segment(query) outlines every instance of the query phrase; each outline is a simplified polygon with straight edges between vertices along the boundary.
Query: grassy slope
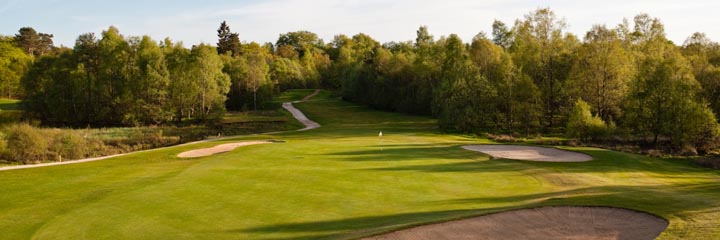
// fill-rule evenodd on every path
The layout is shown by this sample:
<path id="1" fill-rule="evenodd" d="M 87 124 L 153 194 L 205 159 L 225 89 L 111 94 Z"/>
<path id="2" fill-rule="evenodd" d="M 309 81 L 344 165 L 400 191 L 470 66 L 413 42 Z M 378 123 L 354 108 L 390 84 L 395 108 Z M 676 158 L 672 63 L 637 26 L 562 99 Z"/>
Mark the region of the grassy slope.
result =
<path id="1" fill-rule="evenodd" d="M 0 220 L 1 238 L 76 239 L 129 238 L 136 239 L 287 239 L 350 238 L 422 223 L 445 220 L 511 209 L 545 205 L 600 205 L 624 207 L 654 213 L 670 220 L 670 227 L 662 236 L 668 239 L 720 239 L 720 172 L 697 168 L 685 162 L 662 160 L 596 149 L 572 148 L 593 155 L 597 160 L 586 163 L 546 163 L 503 160 L 490 160 L 484 155 L 459 149 L 463 144 L 487 141 L 437 133 L 431 119 L 375 111 L 333 99 L 324 93 L 309 102 L 297 104 L 311 118 L 323 124 L 322 128 L 304 132 L 242 137 L 237 140 L 260 139 L 284 139 L 287 143 L 248 146 L 226 154 L 192 160 L 177 159 L 175 155 L 185 150 L 219 144 L 205 143 L 135 154 L 104 161 L 63 166 L 0 172 Z M 384 149 L 378 148 L 378 129 L 384 132 Z"/>

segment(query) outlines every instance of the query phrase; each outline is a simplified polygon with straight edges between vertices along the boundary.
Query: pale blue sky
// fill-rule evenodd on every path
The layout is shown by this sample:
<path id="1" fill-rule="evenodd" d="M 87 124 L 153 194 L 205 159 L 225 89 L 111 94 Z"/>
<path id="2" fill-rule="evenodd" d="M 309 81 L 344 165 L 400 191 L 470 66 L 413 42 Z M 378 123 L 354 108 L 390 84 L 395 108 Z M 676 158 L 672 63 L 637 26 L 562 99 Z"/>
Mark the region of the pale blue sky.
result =
<path id="1" fill-rule="evenodd" d="M 216 31 L 221 21 L 227 20 L 233 32 L 239 32 L 241 41 L 274 42 L 281 33 L 299 30 L 308 30 L 314 32 L 327 41 L 337 34 L 353 35 L 359 32 L 365 33 L 382 42 L 412 40 L 419 25 L 427 25 L 432 34 L 436 36 L 456 33 L 467 41 L 480 31 L 489 32 L 494 18 L 511 24 L 514 20 L 539 7 L 549 7 L 569 23 L 569 31 L 582 37 L 591 26 L 598 23 L 614 27 L 625 18 L 632 19 L 636 14 L 644 12 L 663 21 L 669 38 L 680 45 L 692 32 L 704 32 L 714 41 L 720 40 L 720 1 L 615 0 L 574 1 L 570 0 L 548 1 L 510 0 L 445 0 L 441 1 L 403 0 L 386 1 L 376 0 L 350 0 L 346 1 L 326 0 L 235 0 L 162 1 L 157 0 L 89 1 L 83 0 L 0 0 L 0 35 L 14 35 L 20 27 L 31 26 L 39 31 L 54 34 L 56 45 L 72 46 L 78 35 L 87 32 L 99 32 L 111 25 L 117 26 L 124 35 L 149 35 L 158 41 L 166 37 L 190 45 L 202 42 L 214 44 L 216 40 Z"/>

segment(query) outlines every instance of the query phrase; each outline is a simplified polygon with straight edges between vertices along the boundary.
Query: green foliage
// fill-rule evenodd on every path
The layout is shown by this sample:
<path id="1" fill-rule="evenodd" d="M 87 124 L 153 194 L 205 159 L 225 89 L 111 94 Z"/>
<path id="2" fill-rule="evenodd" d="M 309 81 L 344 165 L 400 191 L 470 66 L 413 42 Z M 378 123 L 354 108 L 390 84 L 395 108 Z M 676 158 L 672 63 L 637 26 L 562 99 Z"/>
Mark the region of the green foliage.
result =
<path id="1" fill-rule="evenodd" d="M 270 67 L 271 78 L 281 83 L 280 90 L 294 89 L 305 88 L 306 84 L 303 72 L 303 68 L 298 61 L 294 61 L 290 59 L 286 58 L 279 58 L 274 61 Z"/>
<path id="2" fill-rule="evenodd" d="M 604 121 L 597 115 L 593 115 L 591 112 L 591 106 L 587 103 L 580 99 L 578 99 L 575 104 L 568 118 L 567 129 L 566 131 L 568 136 L 574 138 L 579 138 L 583 140 L 591 139 L 596 140 L 600 139 L 606 136 L 610 133 L 610 129 Z"/>
<path id="3" fill-rule="evenodd" d="M 9 50 L 0 59 L 0 90 L 10 95 L 24 93 L 28 118 L 36 118 L 48 125 L 80 127 L 91 126 L 129 126 L 195 122 L 217 123 L 227 109 L 234 111 L 255 110 L 278 105 L 270 100 L 280 92 L 296 88 L 338 88 L 343 99 L 365 104 L 377 109 L 435 116 L 443 129 L 471 132 L 529 135 L 533 133 L 567 134 L 587 139 L 603 137 L 596 116 L 613 128 L 616 122 L 620 133 L 631 133 L 627 140 L 645 139 L 657 144 L 667 142 L 675 148 L 711 149 L 716 140 L 714 112 L 720 111 L 720 47 L 701 33 L 695 34 L 680 48 L 665 38 L 664 26 L 658 19 L 642 14 L 613 28 L 597 25 L 587 32 L 582 42 L 575 36 L 566 32 L 567 23 L 548 8 L 539 8 L 520 18 L 511 27 L 500 21 L 493 22 L 492 41 L 482 31 L 469 43 L 464 43 L 455 35 L 434 37 L 425 25 L 417 29 L 415 41 L 380 43 L 366 34 L 338 35 L 327 45 L 314 33 L 305 30 L 281 34 L 275 44 L 242 43 L 224 21 L 218 30 L 218 49 L 202 44 L 189 49 L 167 39 L 159 46 L 148 37 L 124 37 L 114 26 L 103 32 L 99 40 L 92 33 L 79 36 L 73 50 L 58 50 L 37 59 L 28 67 L 10 62 L 33 62 L 32 57 L 19 51 L 17 39 L 38 39 L 39 34 L 25 28 L 10 44 L 5 37 L 0 48 Z M 589 104 L 590 117 L 572 111 L 575 98 Z M 18 76 L 22 76 L 20 89 L 12 87 Z"/>
<path id="4" fill-rule="evenodd" d="M 512 43 L 512 32 L 506 25 L 506 24 L 501 21 L 495 19 L 492 25 L 492 32 L 493 38 L 492 40 L 495 44 L 504 48 L 509 48 L 511 43 Z"/>
<path id="5" fill-rule="evenodd" d="M 24 52 L 21 48 L 14 46 L 10 41 L 0 41 L 0 96 L 11 98 L 22 96 L 22 93 L 20 87 L 20 80 L 27 72 L 32 62 L 32 57 Z"/>
<path id="6" fill-rule="evenodd" d="M 573 97 L 587 101 L 603 120 L 608 121 L 621 118 L 621 102 L 625 99 L 628 89 L 628 83 L 632 79 L 635 72 L 631 55 L 622 47 L 622 43 L 616 34 L 617 30 L 596 25 L 587 33 L 584 44 L 578 49 L 575 62 L 572 68 L 568 85 L 568 90 Z"/>
<path id="7" fill-rule="evenodd" d="M 147 36 L 143 36 L 141 41 L 137 49 L 137 65 L 138 71 L 135 77 L 135 83 L 131 84 L 132 92 L 135 96 L 136 103 L 132 105 L 136 107 L 134 111 L 138 117 L 137 122 L 158 124 L 164 122 L 168 117 L 167 106 L 169 79 L 169 72 L 165 63 L 164 55 L 161 48 Z"/>
<path id="8" fill-rule="evenodd" d="M 283 46 L 291 46 L 294 50 L 298 52 L 300 57 L 303 57 L 307 51 L 320 47 L 323 45 L 322 39 L 321 39 L 314 33 L 307 31 L 296 31 L 294 32 L 290 32 L 280 35 L 276 43 L 276 47 L 279 49 Z"/>
<path id="9" fill-rule="evenodd" d="M 56 56 L 46 56 L 37 60 L 22 81 L 27 96 L 25 101 L 29 115 L 39 118 L 44 124 L 64 126 L 131 126 L 153 124 L 160 124 L 174 120 L 180 123 L 184 118 L 202 121 L 213 121 L 220 118 L 225 110 L 225 100 L 230 87 L 230 79 L 222 72 L 223 64 L 215 48 L 205 45 L 196 46 L 189 50 L 167 40 L 160 46 L 147 36 L 126 38 L 114 27 L 110 27 L 98 41 L 92 33 L 79 36 L 73 51 L 63 53 Z"/>
<path id="10" fill-rule="evenodd" d="M 579 43 L 575 36 L 562 32 L 567 28 L 564 20 L 558 17 L 548 8 L 541 8 L 526 15 L 524 19 L 518 20 L 513 28 L 513 41 L 508 49 L 519 69 L 533 80 L 541 92 L 541 100 L 542 114 L 541 123 L 548 130 L 562 125 L 570 104 L 565 85 L 572 65 L 573 53 Z"/>
<path id="11" fill-rule="evenodd" d="M 228 53 L 234 56 L 238 56 L 242 54 L 242 48 L 238 33 L 232 33 L 229 26 L 227 25 L 226 21 L 222 21 L 221 25 L 217 31 L 219 39 L 217 45 L 217 50 L 218 54 L 223 54 Z"/>
<path id="12" fill-rule="evenodd" d="M 197 95 L 191 98 L 199 100 L 194 105 L 193 109 L 199 112 L 199 119 L 204 120 L 212 119 L 215 120 L 221 118 L 225 111 L 225 104 L 226 96 L 229 91 L 230 85 L 230 80 L 229 76 L 222 72 L 223 64 L 219 56 L 214 52 L 214 48 L 206 45 L 194 46 L 191 52 L 191 57 L 190 68 L 191 76 L 194 76 L 197 89 Z"/>
<path id="13" fill-rule="evenodd" d="M 698 139 L 714 139 L 716 135 L 717 122 L 712 112 L 702 100 L 698 97 L 701 89 L 699 84 L 695 79 L 691 71 L 690 65 L 674 46 L 657 39 L 648 39 L 643 48 L 654 50 L 649 54 L 644 56 L 639 67 L 638 78 L 632 83 L 629 97 L 625 105 L 626 116 L 626 124 L 637 133 L 643 136 L 652 137 L 654 144 L 662 137 L 668 137 L 675 146 L 693 145 L 695 147 L 702 145 Z"/>
<path id="14" fill-rule="evenodd" d="M 18 46 L 24 50 L 28 54 L 33 57 L 37 56 L 38 57 L 46 54 L 54 50 L 53 41 L 52 42 L 53 34 L 40 33 L 36 32 L 36 30 L 30 27 L 24 27 L 19 29 L 18 33 L 15 35 L 14 40 Z"/>

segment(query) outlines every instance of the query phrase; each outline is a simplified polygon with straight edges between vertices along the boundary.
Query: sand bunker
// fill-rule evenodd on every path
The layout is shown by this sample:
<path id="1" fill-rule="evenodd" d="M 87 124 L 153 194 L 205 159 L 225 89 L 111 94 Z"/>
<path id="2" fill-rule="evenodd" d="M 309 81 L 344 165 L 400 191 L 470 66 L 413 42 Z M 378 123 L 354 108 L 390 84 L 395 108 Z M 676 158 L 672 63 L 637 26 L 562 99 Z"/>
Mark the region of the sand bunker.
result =
<path id="1" fill-rule="evenodd" d="M 513 145 L 470 145 L 462 147 L 467 150 L 468 150 L 481 152 L 492 156 L 496 158 L 501 158 L 519 160 L 539 161 L 550 162 L 583 162 L 592 160 L 591 156 L 585 154 L 551 148 L 529 146 Z"/>
<path id="2" fill-rule="evenodd" d="M 192 158 L 203 157 L 212 155 L 231 151 L 239 147 L 251 145 L 274 143 L 271 141 L 251 141 L 249 142 L 240 142 L 223 144 L 208 148 L 197 149 L 184 152 L 177 155 L 178 157 L 183 158 Z"/>
<path id="3" fill-rule="evenodd" d="M 385 240 L 413 240 L 474 239 L 612 239 L 630 239 L 634 240 L 649 239 L 654 239 L 666 229 L 668 222 L 661 218 L 645 213 L 625 209 L 604 207 L 543 207 L 541 208 L 516 210 L 477 217 L 473 218 L 417 227 L 376 236 L 364 239 Z"/>

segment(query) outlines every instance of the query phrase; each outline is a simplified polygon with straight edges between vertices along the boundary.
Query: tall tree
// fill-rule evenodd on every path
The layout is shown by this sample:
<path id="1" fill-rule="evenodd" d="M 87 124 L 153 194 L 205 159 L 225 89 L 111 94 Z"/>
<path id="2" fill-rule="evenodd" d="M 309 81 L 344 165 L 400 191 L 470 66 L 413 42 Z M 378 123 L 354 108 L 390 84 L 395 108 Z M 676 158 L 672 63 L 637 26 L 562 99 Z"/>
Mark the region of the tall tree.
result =
<path id="1" fill-rule="evenodd" d="M 314 33 L 307 31 L 297 31 L 293 32 L 290 32 L 280 35 L 275 45 L 277 49 L 283 46 L 290 46 L 294 48 L 298 52 L 300 57 L 303 57 L 306 51 L 312 48 L 319 48 L 324 45 L 322 40 Z"/>
<path id="2" fill-rule="evenodd" d="M 96 38 L 94 33 L 87 33 L 79 36 L 76 41 L 73 51 L 78 65 L 79 71 L 85 75 L 80 77 L 85 82 L 80 85 L 84 96 L 80 102 L 79 102 L 83 109 L 80 122 L 86 125 L 88 125 L 96 121 L 96 117 L 98 110 L 93 102 L 96 100 L 98 94 L 96 90 L 99 67 L 99 62 L 98 41 Z"/>
<path id="3" fill-rule="evenodd" d="M 30 27 L 24 27 L 19 29 L 18 33 L 15 36 L 15 40 L 18 45 L 27 53 L 32 56 L 41 56 L 50 52 L 54 48 L 52 39 L 54 35 L 43 33 L 39 33 L 34 29 Z"/>
<path id="4" fill-rule="evenodd" d="M 606 122 L 619 119 L 621 104 L 627 94 L 628 84 L 634 75 L 633 58 L 622 46 L 622 42 L 618 37 L 616 31 L 596 24 L 586 35 L 584 44 L 578 49 L 575 62 L 572 68 L 568 84 L 570 93 L 576 98 L 580 98 L 587 102 L 598 115 Z"/>
<path id="5" fill-rule="evenodd" d="M 236 57 L 225 55 L 221 55 L 224 65 L 223 72 L 227 74 L 230 78 L 230 87 L 225 105 L 228 111 L 241 111 L 246 104 L 244 97 L 246 94 L 244 82 L 245 77 L 247 74 L 247 67 L 246 56 Z"/>
<path id="6" fill-rule="evenodd" d="M 436 116 L 437 111 L 433 105 L 435 95 L 432 90 L 437 88 L 439 84 L 440 74 L 445 52 L 441 45 L 436 43 L 434 38 L 429 32 L 427 26 L 421 26 L 417 31 L 415 46 L 416 57 L 412 67 L 412 72 L 414 72 L 413 91 L 414 89 L 415 102 L 417 108 L 412 112 L 422 114 L 432 114 Z"/>
<path id="7" fill-rule="evenodd" d="M 692 66 L 694 75 L 696 79 L 702 86 L 702 96 L 709 102 L 713 112 L 720 113 L 720 44 L 712 41 L 703 33 L 695 33 L 685 41 L 682 47 L 683 54 L 690 62 Z"/>
<path id="8" fill-rule="evenodd" d="M 532 78 L 541 91 L 543 102 L 543 124 L 546 128 L 550 128 L 562 126 L 562 120 L 569 108 L 570 103 L 563 87 L 568 75 L 572 60 L 572 54 L 578 42 L 575 36 L 563 32 L 566 27 L 565 21 L 559 18 L 548 8 L 541 8 L 526 15 L 524 21 L 518 21 L 513 30 L 514 34 L 512 47 L 510 47 L 514 60 L 526 74 Z"/>
<path id="9" fill-rule="evenodd" d="M 257 98 L 258 92 L 262 86 L 267 84 L 269 80 L 269 66 L 264 56 L 260 54 L 256 53 L 255 54 L 249 55 L 247 59 L 248 69 L 246 77 L 246 87 L 252 92 L 253 96 L 253 110 L 258 110 L 257 103 L 258 99 Z"/>
<path id="10" fill-rule="evenodd" d="M 227 25 L 226 21 L 223 21 L 217 31 L 219 39 L 217 45 L 217 50 L 219 54 L 224 54 L 229 52 L 233 56 L 239 56 L 242 50 L 241 43 L 239 39 L 239 34 L 231 32 L 229 25 Z"/>
<path id="11" fill-rule="evenodd" d="M 215 52 L 216 50 L 209 46 L 202 44 L 194 47 L 191 51 L 192 63 L 192 78 L 199 87 L 199 97 L 198 95 L 199 105 L 196 109 L 200 114 L 199 116 L 201 120 L 214 119 L 219 119 L 225 111 L 224 105 L 226 100 L 226 96 L 229 91 L 230 85 L 230 79 L 228 75 L 222 72 L 223 66 L 222 60 Z"/>
<path id="12" fill-rule="evenodd" d="M 169 107 L 174 114 L 174 120 L 178 123 L 182 122 L 184 118 L 192 118 L 196 112 L 195 105 L 200 99 L 196 97 L 200 95 L 200 87 L 194 77 L 193 67 L 195 67 L 191 57 L 190 50 L 182 46 L 182 43 L 172 43 L 169 39 L 165 39 L 163 46 L 170 81 L 168 88 L 169 99 L 168 103 Z"/>
<path id="13" fill-rule="evenodd" d="M 139 122 L 145 124 L 158 124 L 168 120 L 166 104 L 168 96 L 169 74 L 163 53 L 159 46 L 148 36 L 143 36 L 140 42 L 135 46 L 136 50 L 136 72 L 130 87 L 134 96 L 134 101 L 132 115 L 135 119 L 131 120 L 126 117 L 126 121 Z"/>
<path id="14" fill-rule="evenodd" d="M 97 79 L 95 89 L 97 96 L 92 103 L 98 110 L 98 117 L 103 125 L 119 125 L 123 123 L 124 115 L 130 111 L 131 103 L 133 100 L 129 83 L 132 74 L 131 69 L 134 60 L 132 55 L 132 50 L 129 43 L 116 27 L 112 26 L 107 30 L 102 32 L 102 37 L 98 43 L 98 58 L 99 62 L 98 67 Z"/>
<path id="15" fill-rule="evenodd" d="M 15 46 L 10 41 L 0 41 L 0 95 L 8 98 L 12 98 L 21 96 L 20 80 L 27 72 L 32 62 L 32 58 L 21 49 Z"/>
<path id="16" fill-rule="evenodd" d="M 488 117 L 492 117 L 494 121 L 493 127 L 497 129 L 512 129 L 514 120 L 516 118 L 514 110 L 515 107 L 513 99 L 515 94 L 514 88 L 517 83 L 516 69 L 509 54 L 500 46 L 495 44 L 485 37 L 477 34 L 470 46 L 469 51 L 470 58 L 478 69 L 480 75 L 484 76 L 487 81 L 488 87 L 492 88 L 494 95 L 476 95 L 476 98 L 485 98 L 484 107 L 491 107 L 491 110 L 484 113 Z"/>
<path id="17" fill-rule="evenodd" d="M 512 43 L 512 36 L 513 34 L 511 30 L 510 31 L 504 22 L 498 20 L 494 20 L 492 27 L 493 42 L 497 45 L 502 47 L 506 49 L 510 47 Z"/>
<path id="18" fill-rule="evenodd" d="M 682 56 L 678 48 L 666 39 L 662 24 L 656 19 L 652 19 L 646 15 L 639 15 L 635 20 L 635 32 L 637 48 L 642 50 L 643 55 L 639 55 L 638 73 L 631 85 L 628 99 L 625 105 L 625 124 L 638 134 L 652 138 L 652 143 L 657 144 L 661 137 L 668 137 L 675 146 L 691 145 L 699 148 L 708 139 L 714 139 L 717 135 L 717 121 L 713 113 L 699 96 L 701 87 L 694 77 L 690 63 Z"/>

